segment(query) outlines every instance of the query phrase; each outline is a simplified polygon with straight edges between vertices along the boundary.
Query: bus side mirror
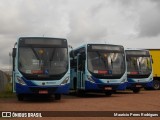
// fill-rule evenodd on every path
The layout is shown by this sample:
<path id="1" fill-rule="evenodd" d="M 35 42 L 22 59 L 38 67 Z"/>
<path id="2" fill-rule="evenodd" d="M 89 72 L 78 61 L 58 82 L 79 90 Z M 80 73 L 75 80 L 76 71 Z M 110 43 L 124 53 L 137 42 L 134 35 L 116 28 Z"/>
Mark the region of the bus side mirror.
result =
<path id="1" fill-rule="evenodd" d="M 153 65 L 154 62 L 152 56 L 151 57 L 151 61 Z"/>
<path id="2" fill-rule="evenodd" d="M 15 58 L 16 56 L 16 48 L 13 48 L 12 53 L 12 57 Z"/>

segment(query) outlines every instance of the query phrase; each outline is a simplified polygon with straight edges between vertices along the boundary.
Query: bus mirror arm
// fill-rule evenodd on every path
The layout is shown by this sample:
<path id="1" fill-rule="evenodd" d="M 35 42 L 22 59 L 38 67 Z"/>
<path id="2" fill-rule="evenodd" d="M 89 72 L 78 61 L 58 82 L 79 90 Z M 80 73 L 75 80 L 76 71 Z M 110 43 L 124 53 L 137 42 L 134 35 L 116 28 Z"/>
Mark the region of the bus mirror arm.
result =
<path id="1" fill-rule="evenodd" d="M 70 57 L 74 59 L 74 52 L 73 49 L 70 53 Z"/>
<path id="2" fill-rule="evenodd" d="M 17 57 L 16 56 L 16 48 L 13 48 L 12 55 L 13 58 Z"/>
<path id="3" fill-rule="evenodd" d="M 152 56 L 151 57 L 151 61 L 153 65 L 154 62 Z"/>

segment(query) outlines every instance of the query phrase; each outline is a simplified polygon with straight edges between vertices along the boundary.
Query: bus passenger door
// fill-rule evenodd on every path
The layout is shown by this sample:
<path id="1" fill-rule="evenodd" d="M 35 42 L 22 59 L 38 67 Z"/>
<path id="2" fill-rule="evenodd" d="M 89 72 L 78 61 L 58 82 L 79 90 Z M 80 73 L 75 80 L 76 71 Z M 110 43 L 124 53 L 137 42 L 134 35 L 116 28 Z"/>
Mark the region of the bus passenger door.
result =
<path id="1" fill-rule="evenodd" d="M 81 54 L 79 54 L 77 60 L 77 88 L 80 89 L 85 89 L 85 54 L 83 53 Z"/>

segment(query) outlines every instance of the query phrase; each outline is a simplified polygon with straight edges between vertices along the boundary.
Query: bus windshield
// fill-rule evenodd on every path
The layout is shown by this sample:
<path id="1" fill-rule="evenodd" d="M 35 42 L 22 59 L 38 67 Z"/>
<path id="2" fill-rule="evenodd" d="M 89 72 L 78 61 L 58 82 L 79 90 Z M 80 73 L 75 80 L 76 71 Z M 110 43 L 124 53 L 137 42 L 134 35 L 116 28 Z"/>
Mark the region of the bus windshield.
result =
<path id="1" fill-rule="evenodd" d="M 30 46 L 32 47 L 19 47 L 19 60 L 18 64 L 20 72 L 27 78 L 30 79 L 61 79 L 56 76 L 59 76 L 63 75 L 67 72 L 68 66 L 68 59 L 67 48 L 56 47 L 54 48 L 48 47 L 50 48 L 44 47 L 36 47 Z"/>
<path id="2" fill-rule="evenodd" d="M 109 76 L 107 77 L 111 76 L 109 77 L 114 78 L 117 76 L 118 78 L 122 76 L 124 74 L 125 70 L 125 64 L 124 53 L 120 52 L 106 51 L 89 51 L 88 54 L 88 70 L 94 75 L 98 77 L 104 77 Z"/>
<path id="3" fill-rule="evenodd" d="M 128 56 L 126 56 L 127 60 L 127 71 L 128 75 L 134 75 L 132 76 L 136 75 L 134 76 L 139 75 L 147 75 L 151 74 L 152 70 L 151 61 L 151 57 L 150 59 L 149 53 L 144 54 L 146 55 L 142 54 L 140 54 L 142 55 L 138 54 L 138 51 L 136 56 L 136 51 L 134 52 L 135 54 L 133 55 L 134 54 L 129 54 L 129 50 L 126 55 Z"/>

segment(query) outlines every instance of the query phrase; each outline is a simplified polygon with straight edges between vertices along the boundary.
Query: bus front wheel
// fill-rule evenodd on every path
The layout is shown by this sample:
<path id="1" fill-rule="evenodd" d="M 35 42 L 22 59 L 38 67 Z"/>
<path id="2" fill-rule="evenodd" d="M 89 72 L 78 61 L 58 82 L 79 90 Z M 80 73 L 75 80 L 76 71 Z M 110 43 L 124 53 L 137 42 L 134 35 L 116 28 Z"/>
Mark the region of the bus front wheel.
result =
<path id="1" fill-rule="evenodd" d="M 24 100 L 24 96 L 21 94 L 17 94 L 18 101 L 23 101 Z"/>
<path id="2" fill-rule="evenodd" d="M 86 92 L 83 90 L 80 89 L 76 90 L 77 97 L 78 96 L 83 97 L 83 95 L 84 97 Z"/>
<path id="3" fill-rule="evenodd" d="M 105 94 L 107 96 L 111 96 L 113 93 L 113 91 L 106 91 Z"/>
<path id="4" fill-rule="evenodd" d="M 153 89 L 155 90 L 159 90 L 160 88 L 160 82 L 158 80 L 154 80 L 153 83 Z"/>
<path id="5" fill-rule="evenodd" d="M 140 92 L 140 88 L 134 88 L 133 91 L 133 93 L 139 93 Z"/>
<path id="6" fill-rule="evenodd" d="M 55 94 L 55 100 L 60 100 L 61 98 L 61 94 Z"/>

